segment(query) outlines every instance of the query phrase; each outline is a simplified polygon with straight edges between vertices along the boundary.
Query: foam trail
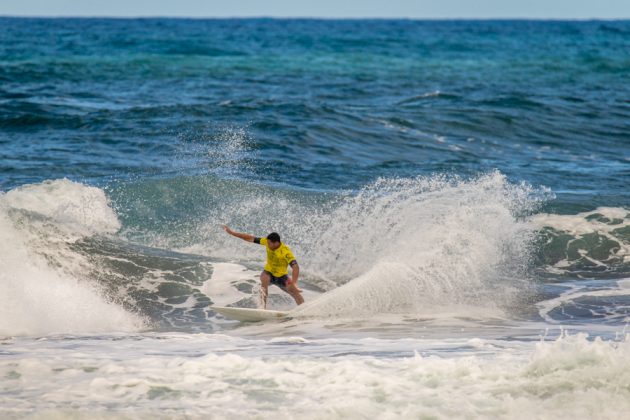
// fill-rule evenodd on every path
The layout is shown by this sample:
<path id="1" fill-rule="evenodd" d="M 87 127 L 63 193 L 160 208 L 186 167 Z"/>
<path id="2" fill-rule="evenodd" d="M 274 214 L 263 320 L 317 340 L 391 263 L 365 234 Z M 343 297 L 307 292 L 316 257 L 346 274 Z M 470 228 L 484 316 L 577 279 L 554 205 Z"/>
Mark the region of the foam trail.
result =
<path id="1" fill-rule="evenodd" d="M 45 251 L 48 257 L 51 253 L 64 251 L 64 242 L 70 238 L 78 238 L 87 233 L 108 232 L 115 231 L 119 225 L 115 215 L 109 207 L 106 196 L 100 189 L 86 186 L 66 180 L 58 180 L 16 189 L 0 196 L 0 232 L 3 238 L 0 242 L 0 283 L 4 292 L 0 295 L 0 336 L 113 331 L 133 331 L 141 327 L 142 321 L 115 304 L 106 301 L 94 287 L 50 265 L 38 251 Z"/>

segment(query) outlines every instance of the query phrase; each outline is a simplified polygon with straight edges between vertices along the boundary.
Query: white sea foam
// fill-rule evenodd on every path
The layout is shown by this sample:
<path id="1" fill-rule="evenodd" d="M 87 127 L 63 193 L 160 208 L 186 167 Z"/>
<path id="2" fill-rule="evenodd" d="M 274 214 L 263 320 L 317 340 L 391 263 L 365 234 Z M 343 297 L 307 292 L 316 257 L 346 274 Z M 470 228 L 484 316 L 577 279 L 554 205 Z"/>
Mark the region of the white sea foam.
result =
<path id="1" fill-rule="evenodd" d="M 630 210 L 625 208 L 613 207 L 598 207 L 597 209 L 572 215 L 553 214 L 543 213 L 535 215 L 531 220 L 540 227 L 547 226 L 576 235 L 598 232 L 606 233 L 624 227 L 630 226 Z M 600 214 L 605 219 L 592 217 Z M 610 222 L 616 219 L 615 223 Z"/>
<path id="2" fill-rule="evenodd" d="M 228 263 L 216 263 L 212 265 L 213 270 L 212 277 L 206 281 L 200 289 L 205 294 L 212 297 L 214 303 L 218 305 L 225 305 L 233 303 L 249 295 L 238 290 L 236 286 L 238 283 L 256 278 L 257 272 L 248 270 L 241 265 Z"/>
<path id="3" fill-rule="evenodd" d="M 139 329 L 141 321 L 121 308 L 103 298 L 95 287 L 68 272 L 81 270 L 76 267 L 58 267 L 51 263 L 51 254 L 64 252 L 66 242 L 94 233 L 108 233 L 116 231 L 120 225 L 102 190 L 66 180 L 58 180 L 18 188 L 0 196 L 0 256 L 0 288 L 0 336 L 47 334 L 57 332 L 129 331 Z"/>
<path id="4" fill-rule="evenodd" d="M 29 351 L 30 346 L 19 343 L 5 343 L 21 355 L 0 360 L 0 413 L 16 416 L 37 412 L 40 418 L 65 418 L 74 416 L 105 417 L 231 418 L 235 416 L 251 418 L 472 418 L 527 419 L 536 418 L 571 419 L 582 418 L 609 419 L 630 411 L 630 341 L 589 340 L 585 334 L 560 337 L 554 342 L 513 342 L 491 343 L 479 338 L 469 341 L 475 352 L 425 353 L 421 341 L 411 341 L 419 350 L 405 357 L 379 357 L 352 355 L 329 357 L 310 357 L 308 349 L 335 346 L 329 339 L 323 342 L 292 339 L 290 347 L 280 348 L 277 343 L 209 335 L 156 337 L 159 341 L 137 337 L 131 340 L 98 340 L 98 346 L 89 341 L 72 341 L 74 351 L 55 358 L 64 341 L 33 343 L 37 351 Z M 373 339 L 353 344 L 359 353 L 389 345 Z M 229 348 L 227 353 L 204 350 L 218 346 Z M 255 354 L 262 348 L 272 351 L 268 356 Z M 497 348 L 497 344 L 514 346 Z"/>

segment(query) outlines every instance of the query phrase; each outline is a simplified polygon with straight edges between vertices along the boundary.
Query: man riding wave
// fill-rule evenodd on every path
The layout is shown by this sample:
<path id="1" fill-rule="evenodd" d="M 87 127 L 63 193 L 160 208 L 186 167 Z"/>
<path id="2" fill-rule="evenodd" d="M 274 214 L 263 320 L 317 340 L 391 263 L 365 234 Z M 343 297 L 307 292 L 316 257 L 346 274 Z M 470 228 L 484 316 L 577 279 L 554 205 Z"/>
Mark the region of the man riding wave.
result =
<path id="1" fill-rule="evenodd" d="M 304 301 L 300 290 L 297 285 L 299 274 L 299 266 L 293 254 L 288 246 L 281 242 L 279 233 L 274 232 L 270 233 L 266 238 L 256 237 L 249 234 L 232 231 L 228 226 L 224 225 L 223 228 L 228 234 L 249 242 L 257 243 L 266 247 L 267 255 L 267 261 L 263 271 L 260 276 L 261 284 L 261 297 L 263 309 L 266 309 L 266 306 L 269 284 L 275 285 L 293 297 L 297 305 L 301 305 Z M 291 279 L 288 278 L 288 265 L 292 270 L 292 274 Z"/>

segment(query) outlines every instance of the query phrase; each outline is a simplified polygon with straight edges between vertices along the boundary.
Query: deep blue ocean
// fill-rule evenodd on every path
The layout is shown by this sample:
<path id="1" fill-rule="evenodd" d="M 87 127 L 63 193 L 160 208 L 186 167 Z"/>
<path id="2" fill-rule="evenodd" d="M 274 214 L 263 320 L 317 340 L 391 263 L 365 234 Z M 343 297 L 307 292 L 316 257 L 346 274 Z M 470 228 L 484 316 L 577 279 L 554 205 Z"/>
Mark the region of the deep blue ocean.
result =
<path id="1" fill-rule="evenodd" d="M 458 413 L 469 418 L 611 418 L 615 413 L 595 407 L 630 409 L 630 348 L 626 333 L 630 307 L 630 21 L 460 21 L 260 19 L 78 19 L 0 18 L 0 289 L 0 378 L 0 412 L 15 417 L 46 412 L 62 417 L 112 412 L 114 416 L 233 417 L 236 405 L 247 417 L 302 416 L 317 418 L 448 418 Z M 264 251 L 224 234 L 221 224 L 259 236 L 277 230 L 297 255 L 306 302 L 291 320 L 275 324 L 243 325 L 214 314 L 211 304 L 256 307 Z M 290 310 L 294 303 L 275 288 L 269 307 Z M 451 404 L 452 397 L 467 402 L 459 413 Z"/>

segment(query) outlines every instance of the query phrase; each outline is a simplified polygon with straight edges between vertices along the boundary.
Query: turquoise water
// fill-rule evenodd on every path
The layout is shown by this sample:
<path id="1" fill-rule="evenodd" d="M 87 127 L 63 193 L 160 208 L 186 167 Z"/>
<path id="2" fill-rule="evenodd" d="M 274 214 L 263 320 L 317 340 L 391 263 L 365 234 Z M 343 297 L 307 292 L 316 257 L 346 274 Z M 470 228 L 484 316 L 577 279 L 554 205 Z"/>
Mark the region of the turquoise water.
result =
<path id="1" fill-rule="evenodd" d="M 9 416 L 194 417 L 273 416 L 442 418 L 455 416 L 499 418 L 614 416 L 601 406 L 629 409 L 626 325 L 630 308 L 630 83 L 630 22 L 493 21 L 74 19 L 0 19 L 0 283 L 4 292 L 0 297 L 0 412 Z M 256 307 L 263 250 L 225 235 L 220 224 L 258 236 L 277 230 L 298 257 L 306 304 L 286 322 L 246 326 L 215 315 L 211 304 Z M 290 310 L 293 302 L 274 288 L 269 307 Z"/>

